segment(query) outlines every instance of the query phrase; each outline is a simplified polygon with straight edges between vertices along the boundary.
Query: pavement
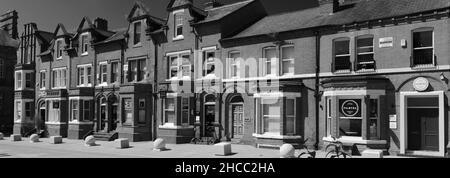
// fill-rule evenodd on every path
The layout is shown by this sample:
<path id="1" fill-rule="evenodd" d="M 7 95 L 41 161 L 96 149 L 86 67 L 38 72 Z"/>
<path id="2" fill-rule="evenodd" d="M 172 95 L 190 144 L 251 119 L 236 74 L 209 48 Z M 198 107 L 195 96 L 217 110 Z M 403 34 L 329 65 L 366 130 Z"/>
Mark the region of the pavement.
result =
<path id="1" fill-rule="evenodd" d="M 216 146 L 210 145 L 178 144 L 166 144 L 167 151 L 153 151 L 153 142 L 130 142 L 130 148 L 124 149 L 118 149 L 115 142 L 96 141 L 96 146 L 89 147 L 84 145 L 84 140 L 77 140 L 63 139 L 63 144 L 50 144 L 50 140 L 47 138 L 40 138 L 40 142 L 35 143 L 31 143 L 29 138 L 22 138 L 22 141 L 14 142 L 9 140 L 9 137 L 6 137 L 2 140 L 0 140 L 0 158 L 279 158 L 279 150 L 275 149 L 260 149 L 250 145 L 244 145 L 232 144 L 232 150 L 233 154 L 229 156 L 217 156 Z M 317 158 L 324 158 L 326 154 L 322 151 L 317 151 Z M 384 158 L 398 158 L 394 156 L 387 156 Z M 297 155 L 303 150 L 297 150 L 295 155 Z M 362 158 L 361 156 L 355 156 L 351 158 Z"/>

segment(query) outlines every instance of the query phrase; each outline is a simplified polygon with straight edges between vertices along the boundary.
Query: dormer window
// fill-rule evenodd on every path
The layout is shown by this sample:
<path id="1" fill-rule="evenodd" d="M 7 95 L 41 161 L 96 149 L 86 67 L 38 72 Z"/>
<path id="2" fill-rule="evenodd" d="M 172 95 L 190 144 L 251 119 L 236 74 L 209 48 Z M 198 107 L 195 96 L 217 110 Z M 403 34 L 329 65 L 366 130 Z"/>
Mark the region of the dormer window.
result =
<path id="1" fill-rule="evenodd" d="M 84 34 L 82 34 L 81 37 L 82 51 L 82 55 L 87 55 L 88 53 L 88 44 L 89 46 L 88 38 L 88 34 L 86 33 Z"/>
<path id="2" fill-rule="evenodd" d="M 138 45 L 141 41 L 141 22 L 139 21 L 140 22 L 135 22 L 134 25 L 134 30 L 133 43 L 134 45 Z"/>
<path id="3" fill-rule="evenodd" d="M 184 13 L 182 12 L 174 12 L 174 40 L 182 39 L 184 38 L 183 33 L 183 29 Z"/>
<path id="4" fill-rule="evenodd" d="M 57 59 L 62 59 L 62 40 L 57 40 L 56 43 L 56 55 Z"/>

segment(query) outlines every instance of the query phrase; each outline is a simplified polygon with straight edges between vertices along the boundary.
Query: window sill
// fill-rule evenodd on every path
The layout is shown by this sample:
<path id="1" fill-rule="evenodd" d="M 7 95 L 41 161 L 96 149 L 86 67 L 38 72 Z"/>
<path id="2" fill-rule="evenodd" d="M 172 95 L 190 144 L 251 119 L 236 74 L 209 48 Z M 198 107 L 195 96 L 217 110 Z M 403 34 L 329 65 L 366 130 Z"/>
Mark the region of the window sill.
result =
<path id="1" fill-rule="evenodd" d="M 379 145 L 386 144 L 387 144 L 387 141 L 385 140 L 363 140 L 362 137 L 341 137 L 343 138 L 338 138 L 337 140 L 345 144 L 355 144 L 372 145 L 376 145 L 381 144 Z M 326 142 L 331 142 L 334 140 L 330 137 L 323 137 L 323 139 L 322 140 Z"/>
<path id="2" fill-rule="evenodd" d="M 55 90 L 66 89 L 66 87 L 56 87 L 52 88 L 52 90 Z"/>
<path id="3" fill-rule="evenodd" d="M 80 88 L 91 87 L 93 86 L 90 84 L 86 85 L 79 85 L 76 87 Z"/>
<path id="4" fill-rule="evenodd" d="M 157 128 L 164 129 L 192 129 L 195 127 L 193 126 L 185 126 L 187 125 L 177 126 L 173 124 L 175 123 L 167 123 L 163 125 L 159 125 L 159 127 Z"/>
<path id="5" fill-rule="evenodd" d="M 108 83 L 102 83 L 96 86 L 97 87 L 103 87 L 108 86 Z"/>
<path id="6" fill-rule="evenodd" d="M 46 125 L 61 125 L 68 124 L 66 122 L 45 122 Z"/>
<path id="7" fill-rule="evenodd" d="M 416 65 L 411 68 L 414 70 L 421 70 L 432 69 L 436 69 L 437 67 L 433 64 L 427 64 L 425 65 Z"/>
<path id="8" fill-rule="evenodd" d="M 90 125 L 95 124 L 91 121 L 69 121 L 69 124 L 78 125 Z"/>
<path id="9" fill-rule="evenodd" d="M 349 70 L 337 70 L 333 73 L 338 74 L 347 74 L 351 73 L 351 70 L 347 69 Z"/>
<path id="10" fill-rule="evenodd" d="M 177 41 L 185 39 L 184 38 L 184 36 L 183 35 L 179 35 L 179 36 L 173 38 L 172 41 Z"/>
<path id="11" fill-rule="evenodd" d="M 359 73 L 373 73 L 377 71 L 374 69 L 361 69 L 354 72 Z"/>
<path id="12" fill-rule="evenodd" d="M 87 56 L 89 54 L 86 52 L 84 53 L 82 53 L 81 56 Z"/>
<path id="13" fill-rule="evenodd" d="M 254 137 L 259 138 L 276 139 L 300 139 L 303 137 L 301 136 L 291 136 L 276 134 L 264 133 L 266 134 L 253 134 Z"/>

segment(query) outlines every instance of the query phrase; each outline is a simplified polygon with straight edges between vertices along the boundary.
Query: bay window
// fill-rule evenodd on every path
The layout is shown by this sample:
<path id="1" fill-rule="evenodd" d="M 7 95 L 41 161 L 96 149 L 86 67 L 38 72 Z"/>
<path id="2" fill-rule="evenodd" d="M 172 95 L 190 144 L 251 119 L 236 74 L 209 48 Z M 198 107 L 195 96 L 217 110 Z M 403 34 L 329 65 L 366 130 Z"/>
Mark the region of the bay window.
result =
<path id="1" fill-rule="evenodd" d="M 339 135 L 341 136 L 358 137 L 362 137 L 362 122 L 363 118 L 362 115 L 361 106 L 362 100 L 360 99 L 340 99 L 339 102 L 340 109 L 339 112 Z"/>
<path id="2" fill-rule="evenodd" d="M 169 123 L 174 123 L 176 122 L 175 107 L 175 99 L 173 98 L 166 98 L 167 99 L 163 100 L 164 102 L 164 118 L 163 122 L 164 124 Z"/>
<path id="3" fill-rule="evenodd" d="M 63 69 L 55 69 L 51 72 L 53 72 L 53 88 L 65 88 L 66 86 L 66 70 L 65 68 Z"/>
<path id="4" fill-rule="evenodd" d="M 129 63 L 129 82 L 139 82 L 144 80 L 145 78 L 145 74 L 147 69 L 146 67 L 146 63 L 145 59 L 141 59 L 137 60 L 130 60 Z"/>
<path id="5" fill-rule="evenodd" d="M 113 83 L 120 82 L 120 78 L 118 77 L 120 77 L 119 68 L 119 62 L 112 62 L 111 65 L 111 83 Z"/>
<path id="6" fill-rule="evenodd" d="M 348 38 L 338 38 L 340 39 L 335 39 L 333 42 L 333 57 L 334 59 L 332 65 L 333 72 L 348 72 L 351 70 L 351 66 L 350 57 L 351 56 L 350 51 L 350 39 Z"/>
<path id="7" fill-rule="evenodd" d="M 76 122 L 89 121 L 91 120 L 90 109 L 92 100 L 88 99 L 71 99 L 70 102 L 71 117 L 69 118 L 71 122 Z"/>
<path id="8" fill-rule="evenodd" d="M 25 102 L 25 117 L 28 118 L 32 118 L 32 104 L 34 103 L 30 102 Z"/>
<path id="9" fill-rule="evenodd" d="M 71 103 L 72 109 L 72 116 L 71 114 L 72 118 L 71 116 L 70 121 L 79 121 L 79 101 L 77 100 L 73 100 L 71 101 L 72 105 Z"/>
<path id="10" fill-rule="evenodd" d="M 374 49 L 373 36 L 371 35 L 364 35 L 366 36 L 357 37 L 356 42 L 356 48 L 357 52 L 356 61 L 356 71 L 367 70 L 375 70 L 376 65 L 374 57 Z"/>
<path id="11" fill-rule="evenodd" d="M 263 129 L 263 133 L 269 133 L 273 134 L 280 135 L 280 123 L 281 119 L 280 100 L 278 99 L 263 99 L 262 101 L 262 105 Z"/>
<path id="12" fill-rule="evenodd" d="M 434 38 L 433 29 L 431 28 L 422 28 L 413 31 L 413 55 L 411 63 L 412 67 L 417 67 L 430 66 L 435 65 L 434 56 Z"/>
<path id="13" fill-rule="evenodd" d="M 22 89 L 22 73 L 19 71 L 20 72 L 16 72 L 16 79 L 15 77 L 16 83 L 16 89 Z"/>
<path id="14" fill-rule="evenodd" d="M 32 83 L 32 73 L 25 73 L 25 88 L 31 88 L 32 86 L 31 87 Z"/>
<path id="15" fill-rule="evenodd" d="M 41 89 L 45 89 L 46 87 L 46 71 L 41 71 L 40 74 L 40 87 Z"/>
<path id="16" fill-rule="evenodd" d="M 379 119 L 379 104 L 378 99 L 370 99 L 369 108 L 370 117 L 369 126 L 369 135 L 370 139 L 378 139 L 379 137 L 378 131 Z"/>
<path id="17" fill-rule="evenodd" d="M 296 100 L 294 99 L 286 99 L 286 105 L 285 103 L 286 111 L 285 110 L 286 114 L 285 113 L 286 118 L 285 131 L 287 135 L 295 135 L 296 133 L 296 113 L 295 115 L 296 109 Z"/>
<path id="18" fill-rule="evenodd" d="M 294 74 L 294 60 L 295 62 L 294 53 L 294 46 L 284 46 L 282 47 L 281 47 L 282 65 L 282 73 L 283 75 L 290 74 Z"/>

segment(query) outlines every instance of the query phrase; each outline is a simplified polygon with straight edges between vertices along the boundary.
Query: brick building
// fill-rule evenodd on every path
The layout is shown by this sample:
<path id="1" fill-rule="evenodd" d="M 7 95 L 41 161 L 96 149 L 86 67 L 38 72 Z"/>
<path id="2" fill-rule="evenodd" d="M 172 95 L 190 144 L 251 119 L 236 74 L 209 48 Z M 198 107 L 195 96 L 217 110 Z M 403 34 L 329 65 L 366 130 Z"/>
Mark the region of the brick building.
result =
<path id="1" fill-rule="evenodd" d="M 120 30 L 109 30 L 107 20 L 83 18 L 78 28 L 71 34 L 62 24 L 58 25 L 54 33 L 46 35 L 46 48 L 37 53 L 35 68 L 21 70 L 21 81 L 28 81 L 26 73 L 36 73 L 37 88 L 21 88 L 22 95 L 31 96 L 20 102 L 31 102 L 33 106 L 24 105 L 20 111 L 34 108 L 31 119 L 51 135 L 63 135 L 77 140 L 93 132 L 100 138 L 129 138 L 133 141 L 153 140 L 158 137 L 164 138 L 170 143 L 188 143 L 193 137 L 217 137 L 224 141 L 254 145 L 258 147 L 278 147 L 284 143 L 298 145 L 301 140 L 308 139 L 307 145 L 320 149 L 335 137 L 347 144 L 354 145 L 356 151 L 372 148 L 382 149 L 393 154 L 408 154 L 444 156 L 448 142 L 448 77 L 450 77 L 449 20 L 450 5 L 447 0 L 320 0 L 317 7 L 268 16 L 259 0 L 249 0 L 228 4 L 212 1 L 202 8 L 196 6 L 192 0 L 171 0 L 167 7 L 168 17 L 164 19 L 154 17 L 144 4 L 137 1 L 127 17 L 128 27 Z"/>
<path id="2" fill-rule="evenodd" d="M 0 16 L 0 111 L 2 111 L 0 114 L 0 132 L 8 133 L 12 133 L 14 112 L 14 108 L 10 105 L 14 100 L 14 76 L 14 66 L 16 65 L 17 59 L 16 52 L 19 45 L 18 41 L 17 32 L 17 23 L 18 15 L 16 11 L 12 11 L 4 14 Z"/>

